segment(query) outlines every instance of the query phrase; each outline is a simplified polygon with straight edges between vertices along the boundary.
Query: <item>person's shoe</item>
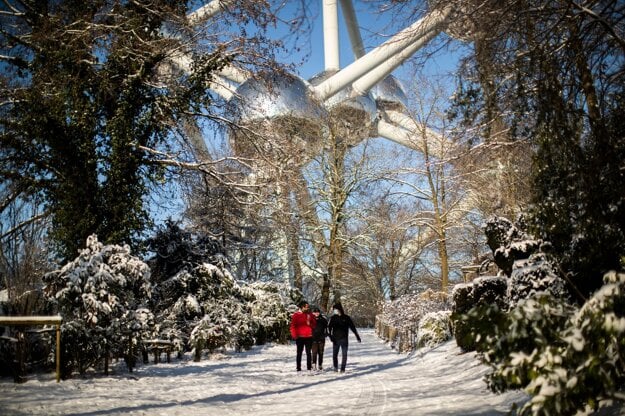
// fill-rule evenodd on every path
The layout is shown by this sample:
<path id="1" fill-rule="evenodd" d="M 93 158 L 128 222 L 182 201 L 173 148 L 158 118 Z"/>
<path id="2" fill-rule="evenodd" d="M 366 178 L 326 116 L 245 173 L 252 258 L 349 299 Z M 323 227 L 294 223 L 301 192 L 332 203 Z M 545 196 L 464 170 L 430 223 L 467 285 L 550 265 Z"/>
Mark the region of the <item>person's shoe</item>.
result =
<path id="1" fill-rule="evenodd" d="M 323 370 L 323 367 L 321 366 L 319 366 L 318 370 L 321 371 Z"/>

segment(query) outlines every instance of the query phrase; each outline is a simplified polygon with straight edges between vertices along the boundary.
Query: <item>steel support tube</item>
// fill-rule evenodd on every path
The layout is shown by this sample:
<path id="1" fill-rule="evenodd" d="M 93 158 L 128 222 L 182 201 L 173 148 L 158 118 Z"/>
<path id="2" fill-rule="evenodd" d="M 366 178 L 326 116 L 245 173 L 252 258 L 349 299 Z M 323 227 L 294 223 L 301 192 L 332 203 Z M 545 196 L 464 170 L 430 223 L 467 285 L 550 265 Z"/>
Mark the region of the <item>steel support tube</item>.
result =
<path id="1" fill-rule="evenodd" d="M 386 117 L 391 123 L 402 127 L 410 131 L 416 131 L 422 127 L 412 118 L 404 113 L 396 111 L 385 111 L 384 113 Z"/>
<path id="2" fill-rule="evenodd" d="M 244 70 L 231 65 L 228 65 L 218 71 L 218 74 L 229 80 L 233 81 L 240 84 L 244 82 L 250 78 L 250 75 Z"/>
<path id="3" fill-rule="evenodd" d="M 230 0 L 213 0 L 205 5 L 199 8 L 193 12 L 187 15 L 187 20 L 189 24 L 194 25 L 199 24 L 220 12 L 221 12 L 226 5 L 232 1 Z"/>
<path id="4" fill-rule="evenodd" d="M 444 158 L 453 148 L 454 144 L 439 134 L 430 129 L 426 126 L 419 123 L 411 117 L 401 112 L 387 110 L 384 113 L 389 124 L 410 132 L 413 136 L 413 141 L 422 138 L 427 141 L 427 150 L 430 155 L 439 158 Z M 426 150 L 421 143 L 421 152 Z"/>
<path id="5" fill-rule="evenodd" d="M 338 71 L 340 67 L 339 56 L 338 14 L 338 9 L 336 0 L 323 0 L 323 28 L 324 50 L 324 62 L 326 71 Z"/>
<path id="6" fill-rule="evenodd" d="M 356 96 L 365 94 L 375 85 L 391 73 L 415 53 L 438 35 L 442 30 L 442 24 L 431 27 L 430 31 L 414 42 L 361 77 L 352 84 L 352 96 Z"/>
<path id="7" fill-rule="evenodd" d="M 324 101 L 331 97 L 342 89 L 370 71 L 410 45 L 420 38 L 427 35 L 432 29 L 444 23 L 450 13 L 451 8 L 447 7 L 441 11 L 437 10 L 433 11 L 426 16 L 400 32 L 384 43 L 368 53 L 333 76 L 324 81 L 313 89 L 315 94 L 319 100 Z"/>
<path id="8" fill-rule="evenodd" d="M 356 14 L 351 0 L 340 0 L 340 4 L 347 29 L 352 49 L 355 59 L 358 59 L 365 55 L 365 50 L 360 32 Z"/>
<path id="9" fill-rule="evenodd" d="M 390 123 L 384 120 L 379 120 L 377 124 L 377 132 L 379 136 L 390 140 L 408 148 L 421 152 L 423 151 L 423 149 L 419 142 L 415 133 L 407 129 Z"/>
<path id="10" fill-rule="evenodd" d="M 208 84 L 207 88 L 214 92 L 226 100 L 230 100 L 234 94 L 237 87 L 228 80 L 219 76 L 215 76 L 213 81 Z"/>

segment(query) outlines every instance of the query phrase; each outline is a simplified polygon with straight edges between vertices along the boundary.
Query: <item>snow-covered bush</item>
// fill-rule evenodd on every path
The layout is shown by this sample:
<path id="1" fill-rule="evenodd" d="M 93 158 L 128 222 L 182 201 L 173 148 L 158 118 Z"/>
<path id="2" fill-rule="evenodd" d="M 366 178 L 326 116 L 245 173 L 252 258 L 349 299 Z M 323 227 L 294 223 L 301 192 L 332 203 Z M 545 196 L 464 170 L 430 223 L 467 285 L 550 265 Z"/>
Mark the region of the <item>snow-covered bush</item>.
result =
<path id="1" fill-rule="evenodd" d="M 526 259 L 516 261 L 513 266 L 508 287 L 508 298 L 510 306 L 514 306 L 519 300 L 528 298 L 537 293 L 544 292 L 552 293 L 555 297 L 568 301 L 569 295 L 564 280 L 558 274 L 558 270 L 555 261 L 547 254 L 542 251 L 540 251 L 531 255 Z"/>
<path id="2" fill-rule="evenodd" d="M 174 342 L 179 352 L 194 350 L 196 359 L 200 358 L 203 351 L 226 347 L 237 349 L 246 349 L 257 343 L 275 340 L 287 340 L 289 317 L 286 308 L 300 293 L 284 286 L 268 283 L 237 283 L 229 270 L 229 264 L 222 253 L 222 248 L 218 241 L 208 236 L 186 231 L 173 222 L 168 222 L 149 243 L 155 255 L 149 262 L 155 268 L 154 291 L 152 308 L 156 313 L 160 337 Z"/>
<path id="3" fill-rule="evenodd" d="M 291 313 L 289 313 L 288 306 L 293 303 L 293 297 L 299 296 L 299 291 L 294 292 L 290 285 L 271 282 L 255 282 L 253 283 L 241 286 L 242 291 L 248 302 L 255 325 L 256 329 L 254 336 L 256 344 L 263 344 L 268 341 L 286 342 L 289 338 L 289 326 Z"/>
<path id="4" fill-rule="evenodd" d="M 211 352 L 221 347 L 230 347 L 236 350 L 249 349 L 252 345 L 274 340 L 284 341 L 288 335 L 288 328 L 290 317 L 286 307 L 290 299 L 284 289 L 284 285 L 258 282 L 251 284 L 241 284 L 235 296 L 210 300 L 203 303 L 204 316 L 191 331 L 190 343 L 194 350 L 194 356 L 196 360 L 200 359 L 202 350 L 206 349 Z"/>
<path id="5" fill-rule="evenodd" d="M 493 391 L 501 392 L 510 389 L 522 388 L 533 397 L 519 409 L 519 414 L 555 414 L 562 415 L 587 414 L 598 409 L 602 401 L 623 400 L 622 389 L 625 382 L 625 372 L 622 364 L 625 359 L 625 274 L 611 272 L 604 276 L 605 285 L 578 309 L 550 293 L 539 293 L 521 301 L 507 314 L 498 313 L 502 320 L 484 344 L 488 346 L 481 355 L 484 362 L 493 367 L 493 372 L 487 376 L 487 382 Z"/>
<path id="6" fill-rule="evenodd" d="M 488 320 L 479 317 L 479 313 L 469 314 L 470 311 L 475 310 L 483 311 L 483 309 L 493 307 L 499 310 L 507 308 L 508 301 L 506 296 L 508 289 L 508 279 L 501 276 L 485 276 L 474 279 L 474 282 L 455 285 L 452 291 L 452 302 L 453 300 L 451 319 L 455 338 L 458 346 L 465 351 L 475 350 L 476 344 L 476 334 L 485 333 L 493 323 Z"/>
<path id="7" fill-rule="evenodd" d="M 104 245 L 98 241 L 96 235 L 87 238 L 86 248 L 80 252 L 78 257 L 58 270 L 49 273 L 44 276 L 45 289 L 50 301 L 54 303 L 63 318 L 62 331 L 62 361 L 64 368 L 64 376 L 69 376 L 76 367 L 82 372 L 103 358 L 110 352 L 126 356 L 129 338 L 141 332 L 149 331 L 149 319 L 139 325 L 140 316 L 145 316 L 144 305 L 148 302 L 151 292 L 149 267 L 137 257 L 132 256 L 128 246 Z"/>
<path id="8" fill-rule="evenodd" d="M 385 323 L 399 329 L 416 329 L 420 320 L 425 314 L 449 309 L 449 306 L 447 294 L 443 292 L 435 292 L 430 289 L 418 294 L 409 294 L 401 296 L 395 300 L 384 303 L 382 308 L 382 312 L 379 316 Z"/>
<path id="9" fill-rule="evenodd" d="M 132 334 L 131 339 L 134 352 L 127 357 L 131 362 L 127 363 L 131 366 L 134 366 L 134 357 L 140 350 L 145 359 L 147 352 L 143 348 L 142 341 L 157 338 L 157 328 L 154 315 L 151 310 L 144 308 L 139 308 L 131 313 L 128 320 L 128 332 Z"/>
<path id="10" fill-rule="evenodd" d="M 454 307 L 452 317 L 455 337 L 459 346 L 465 350 L 479 349 L 478 345 L 490 332 L 490 326 L 497 324 L 497 316 L 490 308 L 503 313 L 521 301 L 542 293 L 548 293 L 565 302 L 569 299 L 568 290 L 564 280 L 560 277 L 556 262 L 549 253 L 550 245 L 545 242 L 533 239 L 505 218 L 491 217 L 485 226 L 488 243 L 493 251 L 496 262 L 506 275 L 489 280 L 488 287 L 481 287 L 486 281 L 479 277 L 470 283 L 457 286 L 453 294 Z M 496 319 L 492 322 L 489 318 Z"/>
<path id="11" fill-rule="evenodd" d="M 451 311 L 440 311 L 436 312 L 430 312 L 424 315 L 419 322 L 417 333 L 417 347 L 433 347 L 442 343 L 451 338 L 451 318 L 450 320 Z"/>
<path id="12" fill-rule="evenodd" d="M 218 348 L 229 347 L 239 350 L 249 348 L 256 343 L 262 343 L 275 340 L 284 341 L 288 333 L 289 316 L 286 307 L 291 301 L 288 291 L 276 284 L 266 283 L 240 284 L 235 281 L 229 271 L 222 266 L 204 263 L 190 270 L 182 270 L 173 277 L 161 283 L 156 289 L 163 300 L 158 316 L 160 336 L 174 342 L 182 351 L 194 349 L 196 359 L 200 358 L 203 350 L 213 351 Z"/>
<path id="13" fill-rule="evenodd" d="M 418 329 L 419 323 L 424 316 L 429 313 L 434 312 L 444 311 L 449 309 L 448 297 L 446 293 L 442 292 L 437 292 L 429 289 L 419 294 L 404 295 L 395 300 L 384 303 L 382 309 L 382 313 L 376 317 L 376 332 L 379 337 L 390 342 L 391 346 L 401 351 L 407 351 L 416 348 L 415 340 Z"/>
<path id="14" fill-rule="evenodd" d="M 152 273 L 152 282 L 159 283 L 172 277 L 184 269 L 191 270 L 199 265 L 206 263 L 217 265 L 222 268 L 226 263 L 223 254 L 223 248 L 217 239 L 207 235 L 190 232 L 181 228 L 175 221 L 167 220 L 164 225 L 159 227 L 153 237 L 148 240 L 147 244 L 150 250 L 154 255 L 149 262 Z"/>
<path id="15" fill-rule="evenodd" d="M 160 337 L 172 341 L 177 347 L 181 347 L 180 352 L 194 348 L 194 344 L 188 341 L 195 326 L 203 319 L 213 302 L 219 300 L 226 300 L 236 296 L 240 297 L 240 289 L 229 272 L 224 268 L 207 263 L 203 263 L 189 270 L 183 269 L 172 277 L 162 282 L 155 287 L 156 297 L 160 301 L 152 307 L 156 312 L 159 328 Z"/>
<path id="16" fill-rule="evenodd" d="M 458 291 L 467 294 L 453 307 L 463 308 L 475 301 L 475 305 L 461 315 L 461 328 L 465 323 L 469 329 L 465 333 L 478 349 L 482 361 L 494 369 L 487 377 L 488 386 L 496 393 L 511 389 L 523 389 L 532 397 L 518 409 L 520 414 L 556 414 L 560 415 L 587 414 L 598 409 L 601 400 L 623 400 L 622 389 L 625 384 L 624 356 L 625 308 L 625 275 L 613 272 L 604 275 L 604 286 L 579 308 L 572 303 L 565 282 L 560 276 L 562 272 L 551 254 L 550 245 L 542 241 L 526 244 L 522 241 L 509 241 L 502 237 L 522 235 L 507 227 L 493 227 L 495 237 L 492 241 L 501 240 L 505 245 L 499 252 L 517 253 L 510 269 L 507 296 L 507 306 L 476 302 L 472 297 L 475 286 L 460 287 Z M 521 250 L 507 250 L 514 245 L 527 248 L 528 255 L 517 255 Z"/>
<path id="17" fill-rule="evenodd" d="M 252 335 L 254 331 L 253 324 L 249 309 L 246 303 L 236 299 L 235 298 L 209 301 L 204 304 L 206 312 L 203 317 L 193 329 L 190 336 L 190 343 L 193 347 L 195 361 L 200 361 L 202 351 L 206 349 L 210 352 L 223 347 L 230 346 L 238 350 L 251 347 L 254 342 Z"/>
<path id="18" fill-rule="evenodd" d="M 492 216 L 485 222 L 484 231 L 487 239 L 487 243 L 493 252 L 493 256 L 496 264 L 507 276 L 511 275 L 513 264 L 518 260 L 527 258 L 539 248 L 541 242 L 533 239 L 509 220 L 505 218 L 497 216 Z"/>

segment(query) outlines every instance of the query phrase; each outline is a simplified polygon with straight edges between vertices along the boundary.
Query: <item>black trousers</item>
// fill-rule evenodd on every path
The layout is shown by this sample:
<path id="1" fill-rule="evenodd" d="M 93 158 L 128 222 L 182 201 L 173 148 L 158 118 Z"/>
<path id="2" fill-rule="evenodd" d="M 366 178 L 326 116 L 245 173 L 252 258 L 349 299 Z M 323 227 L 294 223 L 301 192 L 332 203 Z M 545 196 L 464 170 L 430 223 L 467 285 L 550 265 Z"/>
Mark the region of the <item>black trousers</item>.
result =
<path id="1" fill-rule="evenodd" d="M 301 367 L 302 355 L 304 348 L 306 352 L 306 358 L 307 370 L 311 370 L 312 368 L 311 350 L 312 346 L 312 337 L 305 338 L 301 337 L 296 339 L 296 345 L 297 350 L 296 357 L 296 365 L 297 371 L 301 371 Z"/>
<path id="2" fill-rule="evenodd" d="M 341 371 L 345 371 L 346 364 L 347 360 L 348 342 L 348 337 L 341 339 L 333 341 L 333 363 L 335 371 L 339 370 L 338 363 L 338 354 L 340 349 L 342 353 L 342 357 L 340 369 Z"/>
<path id="3" fill-rule="evenodd" d="M 325 340 L 321 340 L 323 341 L 313 341 L 312 346 L 312 363 L 318 366 L 318 369 L 322 369 L 324 352 L 325 344 Z"/>

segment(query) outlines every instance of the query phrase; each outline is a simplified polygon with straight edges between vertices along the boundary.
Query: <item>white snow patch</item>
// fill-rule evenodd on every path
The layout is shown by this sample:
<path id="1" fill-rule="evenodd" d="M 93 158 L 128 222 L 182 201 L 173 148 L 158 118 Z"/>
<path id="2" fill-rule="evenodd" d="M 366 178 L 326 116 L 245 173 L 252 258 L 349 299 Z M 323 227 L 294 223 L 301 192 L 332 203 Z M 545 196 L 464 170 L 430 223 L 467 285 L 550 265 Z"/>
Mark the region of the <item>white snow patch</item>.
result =
<path id="1" fill-rule="evenodd" d="M 53 373 L 29 377 L 29 382 L 15 385 L 10 378 L 0 379 L 0 408 L 6 414 L 48 415 L 53 414 L 112 415 L 216 415 L 220 416 L 252 414 L 256 416 L 293 415 L 433 415 L 502 414 L 508 411 L 513 402 L 527 400 L 521 391 L 495 395 L 486 388 L 483 377 L 489 369 L 479 363 L 475 353 L 462 353 L 453 339 L 435 348 L 422 349 L 408 355 L 395 353 L 369 329 L 359 329 L 363 343 L 350 343 L 346 374 L 342 374 L 327 370 L 332 367 L 331 344 L 327 342 L 324 363 L 324 371 L 313 375 L 297 375 L 295 371 L 295 344 L 258 346 L 245 353 L 228 353 L 193 362 L 190 355 L 169 364 L 145 365 L 128 374 L 123 366 L 117 367 L 115 375 L 107 376 L 100 375 L 55 382 Z"/>

